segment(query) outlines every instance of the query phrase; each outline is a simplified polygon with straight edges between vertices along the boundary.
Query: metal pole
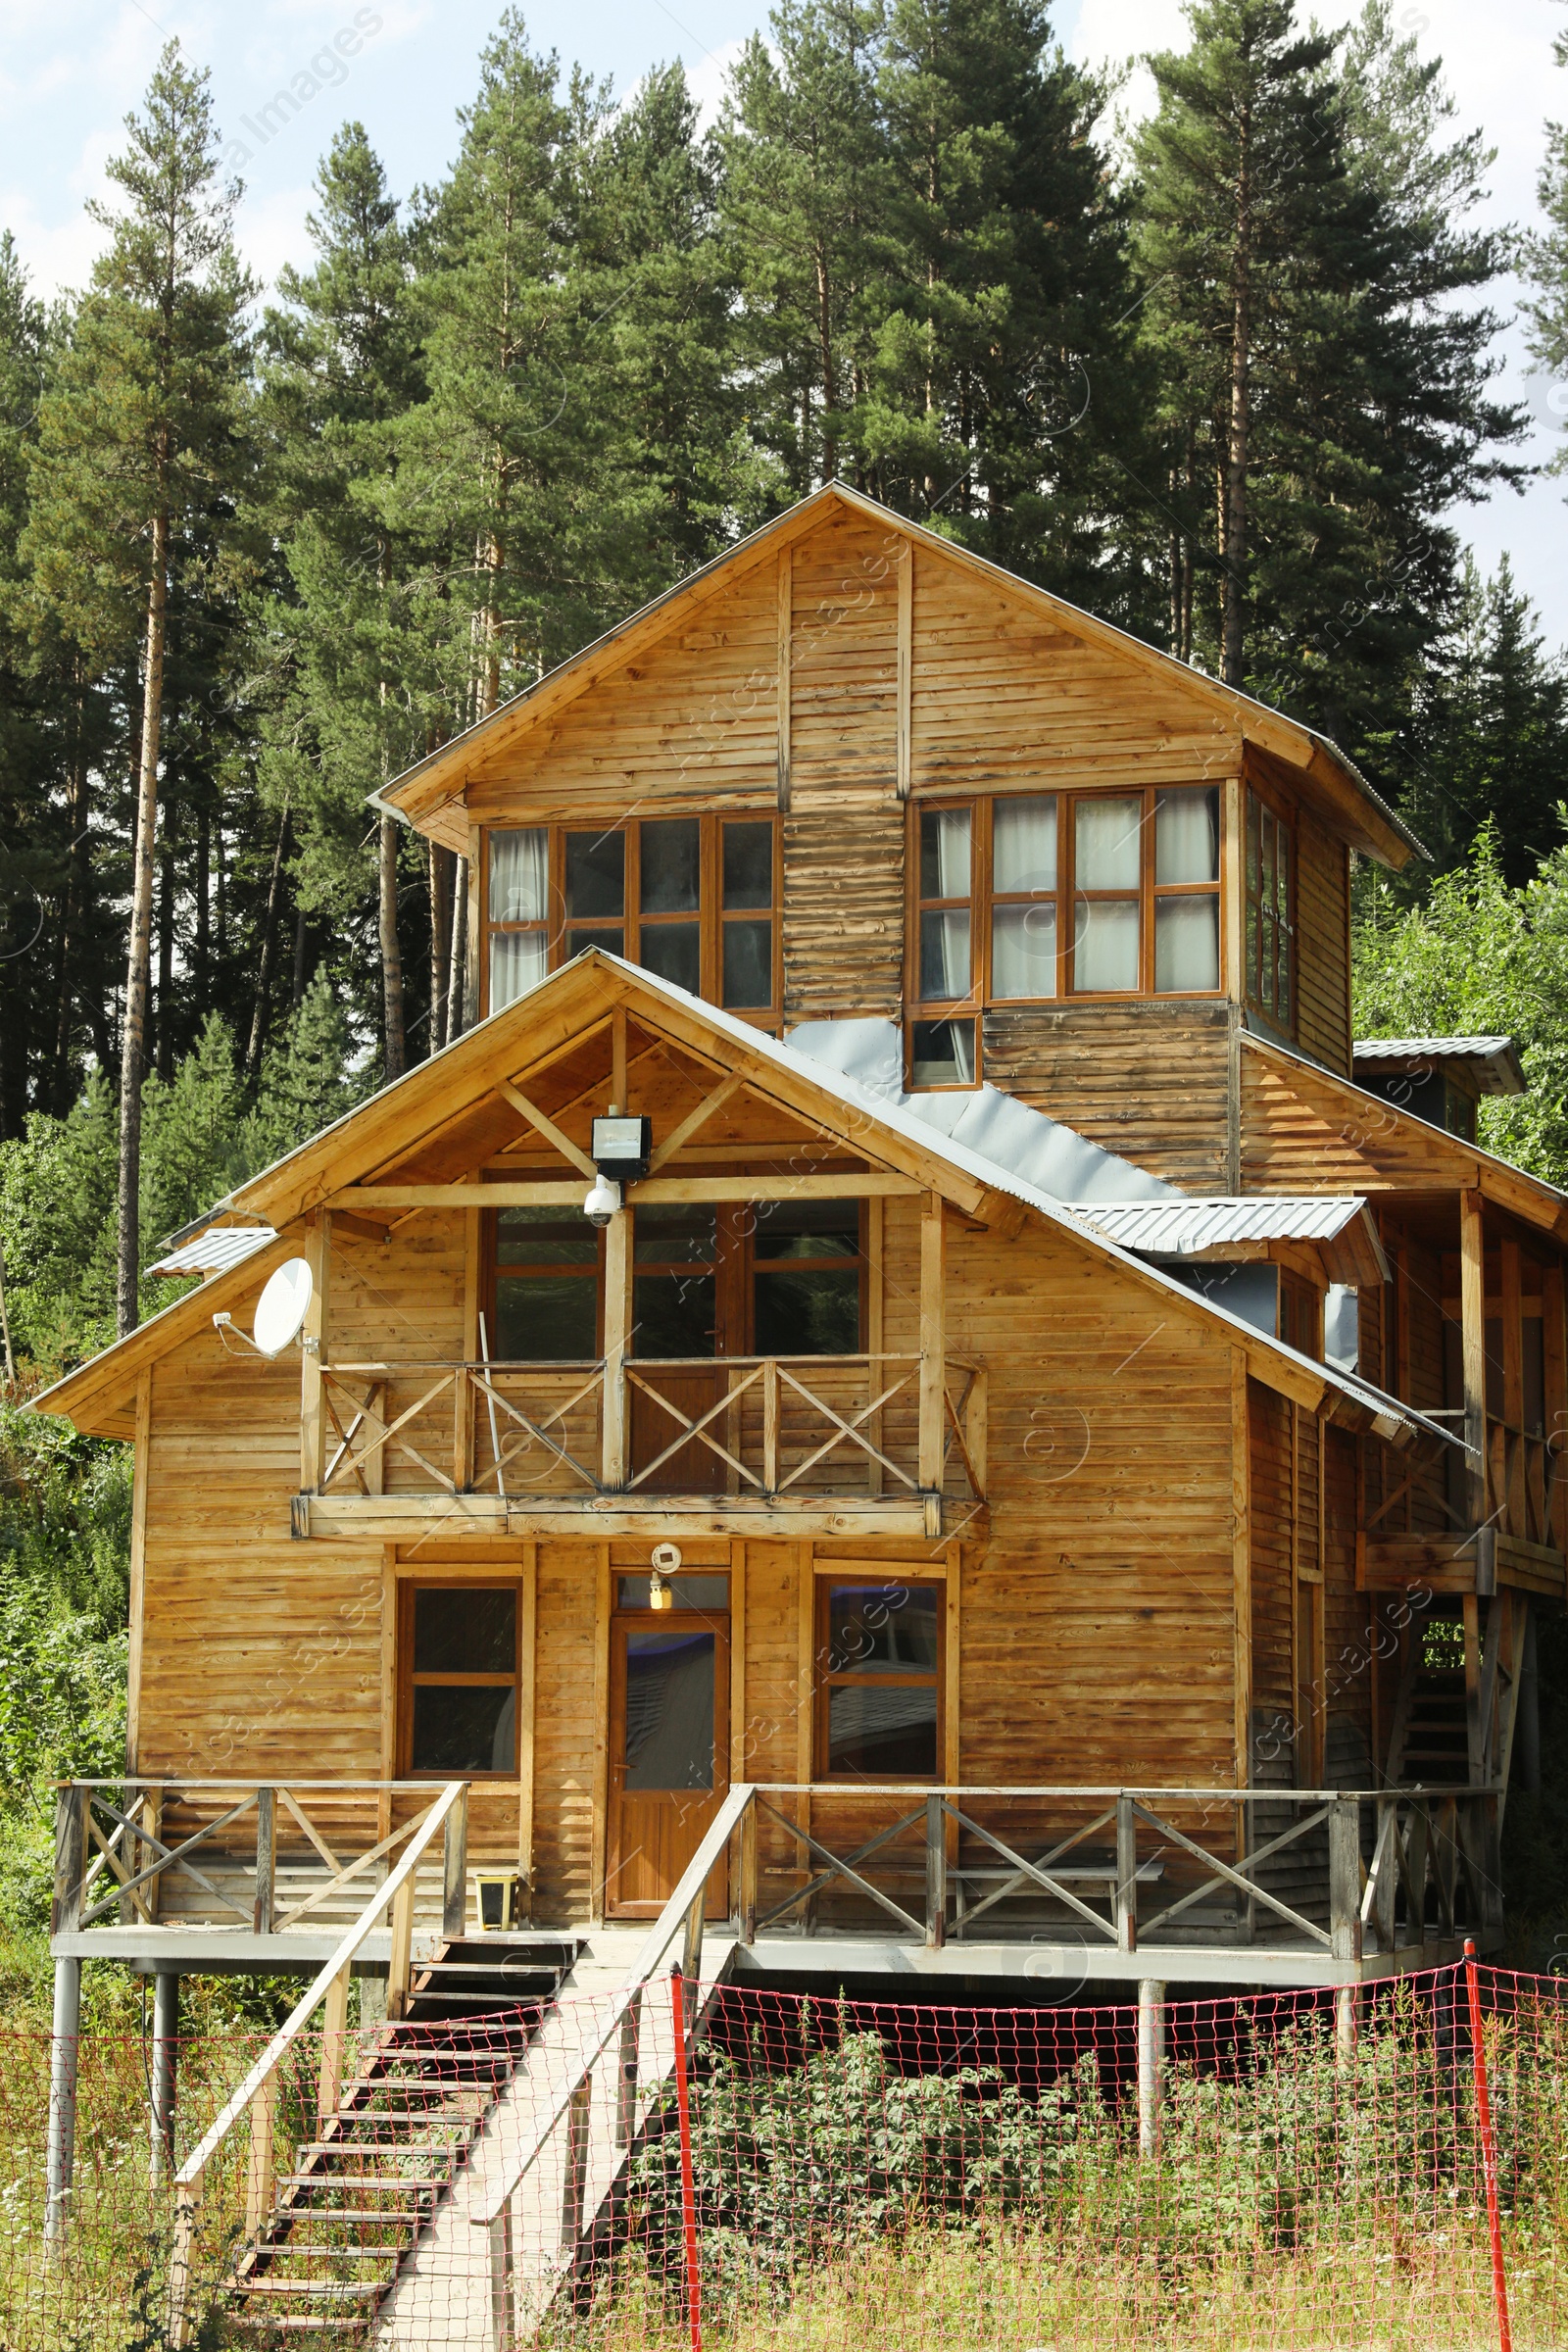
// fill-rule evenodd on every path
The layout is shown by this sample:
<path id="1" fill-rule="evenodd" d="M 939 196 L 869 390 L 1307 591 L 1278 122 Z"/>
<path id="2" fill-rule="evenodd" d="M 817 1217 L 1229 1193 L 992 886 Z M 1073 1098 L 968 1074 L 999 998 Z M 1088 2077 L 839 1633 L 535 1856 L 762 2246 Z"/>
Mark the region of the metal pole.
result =
<path id="1" fill-rule="evenodd" d="M 677 2106 L 679 2131 L 687 2314 L 692 2352 L 702 2352 L 699 2257 L 691 2133 L 682 1972 L 677 1964 L 671 1971 L 671 1985 Z"/>
<path id="2" fill-rule="evenodd" d="M 1164 2053 L 1164 2031 L 1163 2008 L 1167 1984 L 1161 1980 L 1144 1979 L 1138 1984 L 1137 2046 L 1137 2076 L 1140 2154 L 1151 2157 L 1157 2152 L 1159 2143 L 1160 2079 Z"/>
<path id="3" fill-rule="evenodd" d="M 155 2190 L 174 2168 L 177 2046 L 179 2031 L 179 1975 L 171 1972 L 159 1972 L 154 1979 L 154 2015 L 151 2062 L 151 2183 Z"/>
<path id="4" fill-rule="evenodd" d="M 48 2111 L 44 2232 L 46 2247 L 57 2246 L 66 2230 L 73 2177 L 79 2045 L 81 1962 L 76 1959 L 60 1958 L 56 1960 L 52 2034 L 50 2094 Z"/>
<path id="5" fill-rule="evenodd" d="M 1499 2352 L 1511 2352 L 1511 2337 L 1499 2216 L 1495 2144 L 1490 2103 L 1476 1950 L 1473 1938 L 1464 1942 L 1464 1965 L 1468 1992 L 1471 2045 L 1476 2093 L 1477 2116 L 1485 2180 Z"/>

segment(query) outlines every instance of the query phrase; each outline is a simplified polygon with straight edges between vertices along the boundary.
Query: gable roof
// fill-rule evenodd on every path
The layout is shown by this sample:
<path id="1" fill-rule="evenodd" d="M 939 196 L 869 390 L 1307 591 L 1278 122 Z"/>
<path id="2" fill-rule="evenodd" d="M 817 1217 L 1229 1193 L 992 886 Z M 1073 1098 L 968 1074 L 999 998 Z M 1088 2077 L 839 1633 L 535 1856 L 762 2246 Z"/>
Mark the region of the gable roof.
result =
<path id="1" fill-rule="evenodd" d="M 837 512 L 871 521 L 996 588 L 1082 641 L 1117 656 L 1226 714 L 1241 736 L 1297 770 L 1334 813 L 1348 840 L 1374 859 L 1396 869 L 1427 851 L 1344 753 L 1320 732 L 1219 681 L 836 480 L 765 524 L 646 605 L 370 796 L 371 804 L 465 854 L 468 843 L 463 802 L 472 765 L 550 720 L 632 658 L 663 638 L 689 609 L 741 578 Z"/>
<path id="2" fill-rule="evenodd" d="M 1422 1436 L 1454 1445 L 1454 1434 L 1348 1373 L 1306 1357 L 1126 1250 L 1039 1185 L 857 1082 L 650 972 L 591 949 L 230 1195 L 220 1207 L 268 1217 L 278 1235 L 266 1250 L 203 1285 L 34 1399 L 35 1407 L 93 1425 L 149 1362 L 204 1325 L 218 1308 L 290 1252 L 289 1224 L 370 1178 L 514 1076 L 522 1076 L 617 1004 L 719 1070 L 742 1070 L 752 1091 L 807 1117 L 840 1145 L 914 1178 L 967 1214 L 992 1222 L 1013 1201 L 1123 1269 L 1184 1315 L 1203 1316 L 1227 1329 L 1255 1377 L 1299 1402 L 1403 1445 Z"/>

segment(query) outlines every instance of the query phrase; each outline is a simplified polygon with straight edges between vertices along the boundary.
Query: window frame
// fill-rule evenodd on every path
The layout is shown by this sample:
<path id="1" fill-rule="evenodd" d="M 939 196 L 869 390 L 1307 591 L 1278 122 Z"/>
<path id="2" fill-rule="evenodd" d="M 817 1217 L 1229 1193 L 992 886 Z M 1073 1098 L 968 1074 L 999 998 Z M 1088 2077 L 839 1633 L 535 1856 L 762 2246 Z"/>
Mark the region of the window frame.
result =
<path id="1" fill-rule="evenodd" d="M 436 1783 L 455 1777 L 445 1769 L 417 1768 L 413 1763 L 415 1688 L 511 1688 L 514 1695 L 512 1768 L 508 1771 L 474 1770 L 462 1777 L 495 1786 L 515 1785 L 522 1775 L 524 1581 L 514 1572 L 488 1574 L 464 1570 L 455 1575 L 400 1576 L 397 1580 L 396 1750 L 398 1778 Z M 417 1592 L 465 1592 L 479 1590 L 505 1590 L 514 1593 L 514 1655 L 513 1676 L 416 1674 L 413 1663 Z"/>
<path id="2" fill-rule="evenodd" d="M 1243 965 L 1240 984 L 1244 1002 L 1281 1036 L 1296 1038 L 1298 1019 L 1299 959 L 1298 951 L 1299 867 L 1298 816 L 1275 791 L 1249 776 L 1242 785 L 1240 870 L 1237 887 L 1241 907 L 1241 950 Z M 1278 944 L 1281 920 L 1277 913 L 1267 916 L 1277 945 L 1273 962 L 1274 996 L 1272 1004 L 1264 1004 L 1261 989 L 1264 913 L 1260 889 L 1253 894 L 1250 843 L 1253 804 L 1259 809 L 1259 870 L 1261 874 L 1261 814 L 1265 811 L 1289 842 L 1288 907 L 1283 921 L 1290 988 L 1290 1012 L 1282 1019 L 1278 1002 Z M 1259 937 L 1259 987 L 1253 990 L 1249 933 L 1255 910 Z"/>
<path id="3" fill-rule="evenodd" d="M 742 1264 L 746 1355 L 757 1356 L 757 1277 L 760 1272 L 840 1270 L 848 1262 L 841 1256 L 780 1258 L 763 1255 L 759 1259 L 758 1236 L 763 1222 L 755 1212 L 746 1219 Z M 857 1243 L 854 1263 L 858 1279 L 858 1344 L 855 1354 L 864 1354 L 869 1331 L 869 1268 L 866 1200 L 848 1196 L 845 1204 L 856 1214 Z M 782 1360 L 809 1362 L 808 1356 Z M 721 1226 L 720 1252 L 722 1256 L 723 1235 Z M 826 1356 L 824 1361 L 845 1360 Z M 837 1205 L 827 1200 L 819 1205 Z"/>
<path id="4" fill-rule="evenodd" d="M 829 1703 L 831 1690 L 869 1682 L 880 1688 L 936 1688 L 935 1767 L 931 1774 L 901 1773 L 894 1777 L 912 1786 L 945 1786 L 948 1734 L 948 1573 L 941 1568 L 924 1569 L 899 1562 L 886 1562 L 886 1586 L 902 1584 L 932 1590 L 936 1597 L 937 1652 L 935 1669 L 902 1676 L 858 1676 L 849 1670 L 833 1672 L 828 1665 L 831 1643 L 831 1595 L 835 1589 L 862 1588 L 875 1581 L 872 1571 L 883 1564 L 867 1562 L 856 1569 L 852 1562 L 826 1573 L 814 1573 L 814 1667 L 812 1698 L 813 1780 L 829 1786 L 854 1787 L 866 1785 L 866 1774 L 829 1770 Z"/>
<path id="5" fill-rule="evenodd" d="M 918 1091 L 973 1091 L 983 1083 L 982 1031 L 984 1013 L 995 1007 L 1224 1000 L 1230 984 L 1224 908 L 1229 870 L 1224 783 L 1166 782 L 1082 788 L 1042 783 L 1017 792 L 927 796 L 910 802 L 906 838 L 906 904 L 905 1000 L 906 1083 L 912 1085 L 914 1023 L 967 1019 L 974 1028 L 974 1075 Z M 920 929 L 922 913 L 965 902 L 926 900 L 921 893 L 920 821 L 928 810 L 967 808 L 971 816 L 970 935 L 970 988 L 965 997 L 924 1000 L 920 992 Z M 1136 799 L 1142 802 L 1138 889 L 1079 892 L 1076 870 L 1076 807 L 1083 802 Z M 1128 991 L 1077 991 L 1073 985 L 1077 902 L 1081 895 L 1093 903 L 1137 903 L 1140 910 L 1139 985 Z M 1056 985 L 1054 995 L 1000 996 L 993 989 L 993 917 L 996 906 L 1054 903 Z M 1056 880 L 1054 892 L 994 891 L 994 811 L 1003 802 L 1054 799 L 1056 812 Z M 1156 907 L 1163 899 L 1209 897 L 1215 904 L 1218 977 L 1212 990 L 1156 991 Z M 1156 811 L 1161 795 L 1201 791 L 1215 795 L 1217 873 L 1210 883 L 1162 884 L 1156 881 Z M 1295 892 L 1295 847 L 1293 838 L 1291 887 Z"/>
<path id="6" fill-rule="evenodd" d="M 679 912 L 643 917 L 639 909 L 641 887 L 641 832 L 644 825 L 679 821 L 695 822 L 699 828 L 700 997 L 744 1021 L 775 1031 L 781 1026 L 783 1007 L 783 838 L 780 812 L 775 808 L 709 810 L 671 808 L 645 815 L 597 819 L 589 813 L 479 827 L 479 979 L 481 1018 L 491 1012 L 491 939 L 500 934 L 543 933 L 546 943 L 546 974 L 563 966 L 573 955 L 565 904 L 565 845 L 567 833 L 616 833 L 625 839 L 622 917 L 579 918 L 578 929 L 621 929 L 624 959 L 636 963 L 644 920 L 652 930 L 695 919 Z M 540 830 L 547 834 L 547 914 L 534 922 L 492 922 L 489 911 L 491 845 L 493 835 Z M 771 1002 L 766 1007 L 726 1007 L 722 1004 L 723 934 L 727 924 L 764 919 L 771 923 Z M 727 909 L 723 906 L 723 827 L 766 824 L 772 841 L 772 887 L 769 906 Z"/>
<path id="7" fill-rule="evenodd" d="M 496 1344 L 501 1330 L 499 1287 L 504 1278 L 499 1257 L 500 1220 L 505 1211 L 500 1207 L 481 1209 L 480 1291 L 488 1316 L 489 1350 L 492 1363 L 586 1363 L 603 1359 L 605 1237 L 602 1229 L 587 1228 L 595 1234 L 596 1253 L 593 1267 L 567 1268 L 540 1264 L 539 1273 L 559 1276 L 564 1273 L 593 1282 L 595 1298 L 595 1356 L 591 1358 L 513 1358 L 500 1356 Z"/>

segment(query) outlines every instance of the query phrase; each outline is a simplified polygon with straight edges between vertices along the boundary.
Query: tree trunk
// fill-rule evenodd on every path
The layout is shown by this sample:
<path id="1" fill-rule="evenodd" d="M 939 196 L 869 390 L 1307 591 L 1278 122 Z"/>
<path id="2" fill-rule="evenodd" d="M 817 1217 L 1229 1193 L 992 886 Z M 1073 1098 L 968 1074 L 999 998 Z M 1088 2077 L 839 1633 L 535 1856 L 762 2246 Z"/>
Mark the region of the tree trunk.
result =
<path id="1" fill-rule="evenodd" d="M 57 1118 L 68 1113 L 72 1097 L 71 1058 L 73 1020 L 77 991 L 75 960 L 85 941 L 90 875 L 89 814 L 90 795 L 90 767 L 86 740 L 86 691 L 78 688 L 74 710 L 74 739 L 70 803 L 71 842 L 62 938 L 52 1106 Z"/>
<path id="2" fill-rule="evenodd" d="M 398 930 L 398 822 L 385 814 L 380 818 L 378 868 L 378 919 L 383 987 L 384 1071 L 388 1083 L 401 1076 L 407 1067 L 402 957 Z"/>
<path id="3" fill-rule="evenodd" d="M 285 801 L 271 869 L 250 1035 L 243 1069 L 247 1082 L 254 1082 L 259 1072 L 266 1030 L 282 891 L 283 867 L 289 833 L 289 807 Z"/>
<path id="4" fill-rule="evenodd" d="M 460 856 L 454 858 L 449 984 L 448 989 L 447 1043 L 461 1035 L 465 1025 L 465 992 L 466 957 L 468 891 L 468 859 Z"/>
<path id="5" fill-rule="evenodd" d="M 818 249 L 816 263 L 819 351 L 825 415 L 831 416 L 837 410 L 836 375 L 832 346 L 831 286 L 825 255 Z M 823 440 L 823 481 L 837 478 L 838 451 L 835 429 L 824 421 Z"/>
<path id="6" fill-rule="evenodd" d="M 1224 495 L 1224 532 L 1222 546 L 1222 616 L 1221 674 L 1225 683 L 1240 689 L 1246 679 L 1246 604 L 1249 534 L 1248 528 L 1251 221 L 1250 209 L 1250 108 L 1243 108 L 1239 128 L 1237 206 L 1232 274 L 1233 325 Z"/>
<path id="7" fill-rule="evenodd" d="M 296 906 L 290 1000 L 291 1013 L 297 1013 L 302 1004 L 306 987 L 306 968 L 308 946 L 308 927 L 306 909 Z"/>
<path id="8" fill-rule="evenodd" d="M 210 1007 L 211 976 L 211 824 L 210 813 L 204 803 L 198 810 L 194 883 L 195 906 L 193 968 L 195 1010 L 199 1021 L 204 1020 Z"/>
<path id="9" fill-rule="evenodd" d="M 168 1084 L 173 1073 L 173 965 L 178 806 L 166 797 L 159 861 L 158 921 L 158 979 L 155 1005 L 156 1062 L 159 1078 Z"/>
<path id="10" fill-rule="evenodd" d="M 139 1190 L 142 1094 L 150 975 L 153 877 L 167 613 L 170 515 L 162 507 L 154 515 L 144 661 L 143 700 L 125 1004 L 122 1036 L 118 1197 L 117 1329 L 121 1337 L 134 1329 L 139 1318 Z M 161 469 L 167 467 L 167 449 L 161 457 Z"/>

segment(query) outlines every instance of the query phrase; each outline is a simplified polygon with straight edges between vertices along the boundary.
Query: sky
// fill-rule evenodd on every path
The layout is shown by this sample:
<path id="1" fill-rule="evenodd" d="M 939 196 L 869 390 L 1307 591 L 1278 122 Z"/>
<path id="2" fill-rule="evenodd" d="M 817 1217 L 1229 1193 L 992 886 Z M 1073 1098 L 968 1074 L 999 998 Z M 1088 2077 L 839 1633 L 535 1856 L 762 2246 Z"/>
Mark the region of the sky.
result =
<path id="1" fill-rule="evenodd" d="M 400 193 L 442 175 L 455 151 L 457 111 L 473 92 L 476 56 L 500 15 L 500 0 L 0 0 L 0 224 L 11 228 L 36 292 L 82 284 L 102 235 L 84 211 L 89 197 L 108 193 L 102 168 L 122 144 L 123 117 L 140 99 L 164 39 L 176 34 L 192 60 L 211 66 L 220 130 L 250 148 L 238 235 L 251 269 L 270 281 L 285 261 L 309 262 L 305 224 L 315 168 L 342 121 L 361 119 Z M 1552 37 L 1568 27 L 1560 0 L 1394 0 L 1396 24 L 1444 64 L 1463 127 L 1480 124 L 1498 153 L 1491 173 L 1490 218 L 1528 225 L 1540 220 L 1536 191 L 1547 116 L 1568 117 L 1568 74 L 1552 65 Z M 768 0 L 535 0 L 524 11 L 532 42 L 626 91 L 651 66 L 680 57 L 704 110 L 716 108 L 727 68 L 751 31 L 764 29 Z M 1488 572 L 1506 551 L 1552 646 L 1568 645 L 1568 481 L 1536 481 L 1523 496 L 1505 491 L 1453 518 Z M 1070 56 L 1095 65 L 1183 43 L 1180 0 L 1056 0 L 1053 22 Z M 1498 340 L 1502 392 L 1530 407 L 1535 431 L 1525 456 L 1539 463 L 1568 444 L 1566 391 L 1533 371 L 1516 322 Z M 320 85 L 264 144 L 244 124 L 300 74 Z M 1136 73 L 1122 96 L 1123 111 L 1136 116 L 1151 100 L 1148 73 Z M 1317 0 L 1316 15 L 1330 26 L 1349 22 L 1360 0 Z M 1516 288 L 1499 288 L 1494 306 L 1511 315 Z"/>

